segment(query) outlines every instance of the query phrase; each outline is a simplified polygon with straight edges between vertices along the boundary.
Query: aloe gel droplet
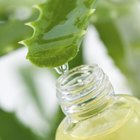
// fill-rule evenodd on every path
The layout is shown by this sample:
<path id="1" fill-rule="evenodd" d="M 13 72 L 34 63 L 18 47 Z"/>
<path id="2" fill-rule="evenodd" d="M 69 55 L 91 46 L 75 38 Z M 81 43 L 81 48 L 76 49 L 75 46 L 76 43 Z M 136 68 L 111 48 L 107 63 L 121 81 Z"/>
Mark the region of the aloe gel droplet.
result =
<path id="1" fill-rule="evenodd" d="M 69 71 L 65 74 L 60 76 L 57 82 L 57 96 L 61 105 L 61 107 L 66 116 L 58 128 L 56 136 L 56 140 L 140 140 L 140 101 L 134 97 L 126 95 L 120 94 L 122 95 L 115 95 L 114 90 L 107 76 L 97 65 L 91 66 L 87 66 L 83 65 L 75 68 Z"/>
<path id="2" fill-rule="evenodd" d="M 63 65 L 55 68 L 56 72 L 61 75 L 67 72 L 68 72 L 69 68 L 69 67 L 68 63 L 67 63 Z"/>

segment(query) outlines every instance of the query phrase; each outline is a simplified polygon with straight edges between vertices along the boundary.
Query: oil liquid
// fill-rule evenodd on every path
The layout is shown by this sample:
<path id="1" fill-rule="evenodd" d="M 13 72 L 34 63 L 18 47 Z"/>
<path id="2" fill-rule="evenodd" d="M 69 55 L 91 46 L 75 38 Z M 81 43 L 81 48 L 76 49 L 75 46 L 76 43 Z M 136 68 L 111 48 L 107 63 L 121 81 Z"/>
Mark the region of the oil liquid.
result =
<path id="1" fill-rule="evenodd" d="M 57 140 L 140 140 L 140 101 L 136 98 L 124 95 L 117 95 L 114 100 L 108 108 L 104 111 L 88 119 L 80 121 L 75 123 L 70 122 L 70 120 L 67 116 L 60 125 L 57 132 L 56 139 Z"/>

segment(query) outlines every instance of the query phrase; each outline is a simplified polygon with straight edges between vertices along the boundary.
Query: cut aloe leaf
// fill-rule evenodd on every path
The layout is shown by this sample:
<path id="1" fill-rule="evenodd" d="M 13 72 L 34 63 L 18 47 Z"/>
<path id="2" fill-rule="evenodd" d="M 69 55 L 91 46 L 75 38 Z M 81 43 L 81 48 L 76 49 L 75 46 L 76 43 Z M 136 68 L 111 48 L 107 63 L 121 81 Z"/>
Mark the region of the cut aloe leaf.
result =
<path id="1" fill-rule="evenodd" d="M 27 24 L 33 28 L 34 32 L 32 37 L 22 42 L 24 45 L 28 47 L 28 52 L 27 57 L 30 61 L 38 66 L 43 67 L 54 67 L 62 65 L 66 63 L 75 57 L 78 51 L 83 37 L 86 31 L 87 26 L 89 22 L 89 18 L 90 18 L 94 11 L 93 7 L 95 2 L 95 0 L 48 0 L 48 1 L 40 5 L 34 6 L 40 11 L 40 15 L 38 19 L 34 22 Z"/>

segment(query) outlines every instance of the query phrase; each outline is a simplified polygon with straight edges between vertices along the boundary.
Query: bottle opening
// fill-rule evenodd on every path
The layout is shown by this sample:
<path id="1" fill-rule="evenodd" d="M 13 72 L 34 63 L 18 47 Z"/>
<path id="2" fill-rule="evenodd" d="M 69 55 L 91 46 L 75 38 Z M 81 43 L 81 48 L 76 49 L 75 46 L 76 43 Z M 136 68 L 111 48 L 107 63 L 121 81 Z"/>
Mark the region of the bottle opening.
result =
<path id="1" fill-rule="evenodd" d="M 90 84 L 92 82 L 96 83 L 97 85 L 97 83 L 100 79 L 102 75 L 101 76 L 102 72 L 97 65 L 92 66 L 86 65 L 87 66 L 84 65 L 77 67 L 71 70 L 60 77 L 57 82 L 57 88 L 63 91 L 63 90 L 67 89 L 71 90 L 78 87 L 82 87 L 84 85 Z M 98 78 L 97 76 L 98 74 Z"/>

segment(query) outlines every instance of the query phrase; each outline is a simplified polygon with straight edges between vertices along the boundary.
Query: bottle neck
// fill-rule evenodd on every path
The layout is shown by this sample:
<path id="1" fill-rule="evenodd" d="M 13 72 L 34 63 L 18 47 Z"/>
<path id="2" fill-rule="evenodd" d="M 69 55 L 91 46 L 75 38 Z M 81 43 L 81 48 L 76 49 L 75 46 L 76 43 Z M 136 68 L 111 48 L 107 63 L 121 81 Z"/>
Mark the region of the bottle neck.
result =
<path id="1" fill-rule="evenodd" d="M 112 99 L 113 94 L 114 96 L 114 91 L 112 86 L 106 74 L 97 65 L 91 66 L 86 65 L 82 65 L 71 70 L 60 77 L 57 82 L 57 97 L 59 101 L 63 111 L 67 116 L 71 118 L 72 121 L 78 121 L 89 118 L 90 117 L 97 114 L 105 109 Z"/>

